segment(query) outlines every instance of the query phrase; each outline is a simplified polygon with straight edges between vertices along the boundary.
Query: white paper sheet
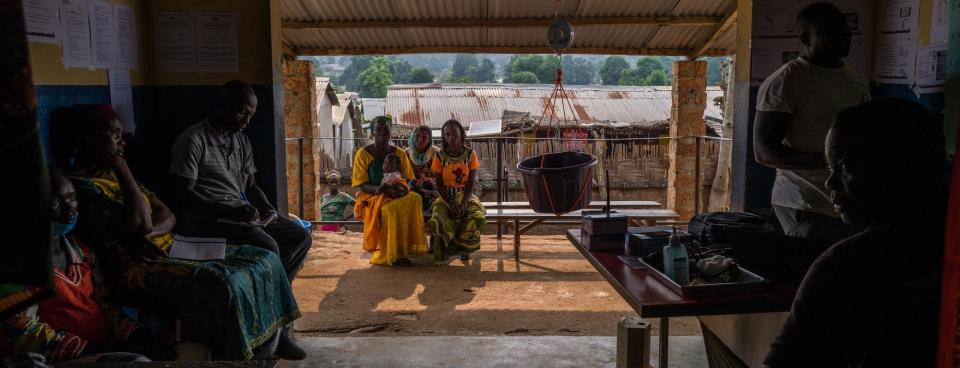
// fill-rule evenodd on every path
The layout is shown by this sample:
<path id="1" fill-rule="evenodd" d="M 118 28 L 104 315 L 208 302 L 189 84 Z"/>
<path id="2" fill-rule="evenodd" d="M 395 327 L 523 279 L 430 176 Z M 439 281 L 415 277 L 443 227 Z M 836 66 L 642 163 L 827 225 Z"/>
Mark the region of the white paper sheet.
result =
<path id="1" fill-rule="evenodd" d="M 125 133 L 131 133 L 135 131 L 136 123 L 134 117 L 134 111 L 132 91 L 129 70 L 118 68 L 110 68 L 108 72 L 111 102 L 112 106 L 117 113 L 123 125 Z"/>
<path id="2" fill-rule="evenodd" d="M 117 26 L 118 43 L 117 45 L 116 66 L 125 69 L 138 69 L 138 53 L 137 32 L 135 16 L 132 8 L 126 5 L 120 4 L 115 4 L 115 19 Z"/>
<path id="3" fill-rule="evenodd" d="M 156 56 L 158 69 L 162 71 L 197 71 L 197 64 L 196 44 L 197 46 L 196 21 L 193 14 L 181 12 L 160 12 L 156 18 Z"/>
<path id="4" fill-rule="evenodd" d="M 894 33 L 881 36 L 877 43 L 877 55 L 875 59 L 875 79 L 881 83 L 902 84 L 912 85 L 914 81 L 916 64 L 916 52 L 917 50 L 915 38 L 910 34 Z"/>
<path id="5" fill-rule="evenodd" d="M 916 74 L 917 72 L 915 92 L 920 93 L 932 93 L 944 91 L 947 81 L 948 43 L 939 43 L 919 48 L 918 52 Z"/>
<path id="6" fill-rule="evenodd" d="M 55 44 L 60 44 L 60 39 L 61 29 L 59 17 L 59 8 L 60 2 L 56 0 L 23 0 L 23 5 L 24 17 L 28 39 L 28 41 Z"/>
<path id="7" fill-rule="evenodd" d="M 114 20 L 114 11 L 111 3 L 101 0 L 94 0 L 89 3 L 89 18 L 91 35 L 92 55 L 91 65 L 98 68 L 109 68 L 114 66 L 114 61 L 116 57 L 118 37 L 116 24 Z"/>
<path id="8" fill-rule="evenodd" d="M 784 39 L 772 39 L 759 41 L 754 43 L 752 52 L 751 79 L 752 85 L 760 85 L 770 75 L 778 69 L 784 64 L 800 56 L 802 50 L 802 46 L 797 38 L 786 38 Z"/>
<path id="9" fill-rule="evenodd" d="M 788 61 L 800 55 L 802 48 L 796 30 L 795 20 L 798 13 L 805 7 L 819 0 L 783 0 L 781 1 L 756 1 L 754 15 L 754 38 L 752 42 L 753 52 L 751 72 L 751 84 L 755 86 L 760 84 L 772 73 Z M 851 54 L 844 60 L 859 71 L 869 77 L 873 67 L 874 12 L 872 0 L 837 0 L 832 2 L 842 11 L 847 18 L 852 34 Z"/>
<path id="10" fill-rule="evenodd" d="M 931 23 L 931 27 L 930 42 L 933 43 L 944 42 L 948 41 L 949 21 L 949 12 L 947 0 L 934 0 L 933 5 L 933 9 Z"/>
<path id="11" fill-rule="evenodd" d="M 64 66 L 68 67 L 87 68 L 91 66 L 91 44 L 89 22 L 86 3 L 85 0 L 62 0 L 60 7 L 61 24 L 63 29 L 62 40 L 62 61 Z"/>
<path id="12" fill-rule="evenodd" d="M 239 72 L 239 53 L 237 31 L 237 15 L 233 13 L 202 13 L 197 16 L 197 52 L 198 70 L 209 72 L 229 72 L 234 73 Z"/>
<path id="13" fill-rule="evenodd" d="M 765 1 L 755 1 L 753 33 L 759 38 L 773 38 L 796 37 L 796 16 L 803 8 L 821 0 L 789 0 L 773 1 L 767 0 Z M 854 40 L 865 38 L 872 38 L 873 22 L 873 5 L 871 0 L 836 0 L 831 2 L 838 7 L 847 17 Z"/>
<path id="14" fill-rule="evenodd" d="M 912 34 L 916 32 L 919 8 L 919 0 L 882 0 L 880 8 L 880 29 L 881 33 L 907 33 Z"/>
<path id="15" fill-rule="evenodd" d="M 876 48 L 874 60 L 874 79 L 882 83 L 901 84 L 913 85 L 916 75 L 917 27 L 919 7 L 919 0 L 882 0 L 880 7 L 879 35 L 876 41 Z"/>
<path id="16" fill-rule="evenodd" d="M 174 234 L 174 240 L 169 252 L 170 258 L 176 258 L 192 260 L 221 260 L 225 258 L 225 251 L 226 239 L 220 238 L 207 238 L 185 237 Z"/>

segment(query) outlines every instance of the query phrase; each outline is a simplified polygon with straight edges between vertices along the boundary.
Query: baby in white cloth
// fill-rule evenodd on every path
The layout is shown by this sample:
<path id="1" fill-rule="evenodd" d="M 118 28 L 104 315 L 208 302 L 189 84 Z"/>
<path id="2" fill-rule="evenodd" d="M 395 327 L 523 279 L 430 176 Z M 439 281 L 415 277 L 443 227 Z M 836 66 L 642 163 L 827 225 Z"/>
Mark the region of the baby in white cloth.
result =
<path id="1" fill-rule="evenodd" d="M 383 170 L 383 178 L 382 183 L 389 185 L 394 185 L 402 182 L 403 178 L 400 172 L 401 162 L 400 158 L 396 153 L 391 153 L 384 157 Z"/>

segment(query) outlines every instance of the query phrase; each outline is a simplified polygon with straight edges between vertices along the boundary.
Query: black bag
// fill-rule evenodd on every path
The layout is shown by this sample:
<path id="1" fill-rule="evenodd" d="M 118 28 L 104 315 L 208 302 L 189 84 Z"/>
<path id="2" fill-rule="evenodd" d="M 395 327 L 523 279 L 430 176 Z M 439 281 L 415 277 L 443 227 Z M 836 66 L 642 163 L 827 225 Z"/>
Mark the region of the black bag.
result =
<path id="1" fill-rule="evenodd" d="M 731 244 L 739 235 L 760 233 L 769 234 L 774 234 L 778 232 L 777 227 L 771 224 L 761 217 L 752 213 L 729 212 L 712 212 L 695 215 L 689 222 L 688 231 L 702 246 L 721 244 Z"/>

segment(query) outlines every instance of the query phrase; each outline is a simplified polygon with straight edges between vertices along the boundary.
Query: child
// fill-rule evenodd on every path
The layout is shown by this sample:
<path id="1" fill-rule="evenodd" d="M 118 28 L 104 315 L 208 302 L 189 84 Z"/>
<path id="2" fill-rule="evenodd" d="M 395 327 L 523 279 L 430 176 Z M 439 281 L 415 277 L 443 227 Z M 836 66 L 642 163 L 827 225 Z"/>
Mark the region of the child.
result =
<path id="1" fill-rule="evenodd" d="M 401 162 L 400 158 L 396 153 L 391 153 L 385 156 L 383 166 L 383 171 L 384 175 L 382 183 L 392 186 L 399 184 L 403 179 L 400 172 Z"/>
<path id="2" fill-rule="evenodd" d="M 391 198 L 399 198 L 406 194 L 409 190 L 406 180 L 402 176 L 400 172 L 401 165 L 402 165 L 400 157 L 396 153 L 391 153 L 385 156 L 383 166 L 383 178 L 381 182 L 383 187 L 382 192 Z"/>
<path id="3" fill-rule="evenodd" d="M 440 195 L 436 188 L 435 179 L 432 177 L 429 166 L 424 166 L 417 174 L 417 179 L 410 182 L 411 189 L 422 197 L 422 207 L 425 213 L 429 216 L 430 207 L 436 198 L 438 198 Z"/>
<path id="4" fill-rule="evenodd" d="M 355 199 L 349 195 L 339 191 L 339 183 L 341 176 L 336 170 L 330 170 L 325 174 L 330 188 L 330 192 L 322 196 L 321 205 L 321 221 L 342 221 L 347 219 L 353 215 L 344 216 L 346 207 L 355 204 Z M 341 226 L 336 224 L 325 224 L 321 226 L 321 230 L 333 232 L 341 230 Z"/>

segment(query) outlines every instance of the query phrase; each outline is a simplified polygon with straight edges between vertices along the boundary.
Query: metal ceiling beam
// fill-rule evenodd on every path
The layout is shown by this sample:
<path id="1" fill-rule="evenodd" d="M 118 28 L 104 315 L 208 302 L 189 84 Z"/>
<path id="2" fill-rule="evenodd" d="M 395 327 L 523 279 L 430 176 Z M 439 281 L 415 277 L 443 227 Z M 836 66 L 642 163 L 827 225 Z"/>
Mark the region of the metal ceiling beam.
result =
<path id="1" fill-rule="evenodd" d="M 727 32 L 735 25 L 737 24 L 737 9 L 735 9 L 729 14 L 728 14 L 713 33 L 710 38 L 693 53 L 687 56 L 691 59 L 695 59 L 701 56 L 705 56 L 705 53 Z"/>
<path id="2" fill-rule="evenodd" d="M 282 28 L 291 29 L 332 29 L 403 28 L 515 28 L 546 27 L 552 22 L 554 18 L 527 18 L 523 19 L 449 19 L 427 20 L 379 20 L 357 21 L 303 21 L 283 20 L 281 24 Z M 677 26 L 715 26 L 721 23 L 723 17 L 698 17 L 667 16 L 661 17 L 585 17 L 568 19 L 573 26 L 620 25 Z"/>
<path id="3" fill-rule="evenodd" d="M 349 55 L 374 55 L 397 54 L 435 53 L 492 53 L 515 54 L 554 54 L 553 50 L 548 47 L 540 46 L 525 47 L 521 46 L 427 46 L 425 47 L 372 47 L 340 48 L 313 48 L 303 47 L 297 48 L 298 56 Z M 574 47 L 564 50 L 564 54 L 596 54 L 649 55 L 682 56 L 690 55 L 699 51 L 692 49 L 640 48 L 594 47 Z M 729 54 L 724 50 L 711 49 L 699 53 L 704 56 L 723 56 Z"/>

